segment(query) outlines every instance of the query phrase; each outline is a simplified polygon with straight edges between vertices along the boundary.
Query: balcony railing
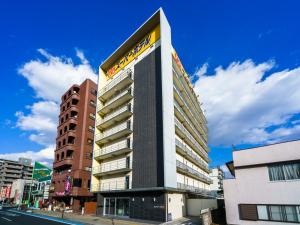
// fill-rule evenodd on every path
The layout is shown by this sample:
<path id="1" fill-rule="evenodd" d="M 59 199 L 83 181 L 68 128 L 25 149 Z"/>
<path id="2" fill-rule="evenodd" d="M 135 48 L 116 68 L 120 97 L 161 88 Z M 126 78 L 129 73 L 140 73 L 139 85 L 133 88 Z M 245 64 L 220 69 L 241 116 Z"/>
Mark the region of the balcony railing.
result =
<path id="1" fill-rule="evenodd" d="M 132 132 L 132 125 L 130 120 L 127 121 L 122 123 L 118 125 L 104 131 L 105 132 L 100 133 L 95 136 L 96 143 L 103 144 L 107 141 L 105 140 L 113 140 L 119 138 Z"/>
<path id="2" fill-rule="evenodd" d="M 194 113 L 201 115 L 200 116 L 201 118 L 204 122 L 208 122 L 207 121 L 205 117 L 198 101 L 198 98 L 197 100 L 194 94 L 194 98 L 195 97 L 193 100 L 187 90 L 189 90 L 193 96 L 194 93 L 192 93 L 193 91 L 192 92 L 188 86 L 187 88 L 188 84 L 186 82 L 182 82 L 182 81 L 176 71 L 173 68 L 173 72 L 174 72 L 176 77 L 180 84 L 183 88 L 184 92 L 187 97 L 187 98 L 191 104 L 190 104 L 192 108 L 196 109 L 198 111 Z M 206 132 L 207 132 L 206 126 L 204 125 Z"/>
<path id="3" fill-rule="evenodd" d="M 103 147 L 98 149 L 95 149 L 94 154 L 94 158 L 98 159 L 99 158 L 108 158 L 110 155 L 113 156 L 117 155 L 118 153 L 121 154 L 126 153 L 132 150 L 131 143 L 130 139 L 126 139 L 119 142 L 109 145 Z"/>
<path id="4" fill-rule="evenodd" d="M 114 111 L 107 115 L 102 119 L 98 120 L 96 125 L 100 128 L 100 129 L 109 127 L 109 126 L 113 125 L 113 124 L 115 120 L 119 121 L 124 119 L 129 116 L 132 115 L 132 109 L 131 104 L 129 104 L 124 106 L 123 106 L 114 110 Z"/>
<path id="5" fill-rule="evenodd" d="M 189 185 L 178 182 L 177 183 L 177 187 L 178 189 L 187 190 L 193 192 L 206 194 L 210 193 L 208 192 L 210 191 L 202 188 L 196 187 Z"/>
<path id="6" fill-rule="evenodd" d="M 176 160 L 176 164 L 177 168 L 178 168 L 186 172 L 191 175 L 193 175 L 193 176 L 198 178 L 200 180 L 208 184 L 211 184 L 212 182 L 212 180 L 208 177 L 202 174 L 196 170 L 179 161 L 180 160 Z"/>
<path id="7" fill-rule="evenodd" d="M 98 104 L 97 109 L 97 111 L 101 114 L 99 115 L 104 115 L 113 109 L 124 103 L 129 100 L 133 97 L 133 93 L 132 88 L 127 88 L 124 90 L 122 90 L 114 95 L 109 99 L 103 103 Z"/>
<path id="8" fill-rule="evenodd" d="M 210 172 L 209 167 L 208 169 L 207 164 L 204 163 L 200 157 L 191 150 L 188 146 L 184 144 L 176 138 L 175 141 L 176 146 L 178 146 L 183 151 L 190 157 L 194 159 L 199 166 L 207 172 Z M 208 159 L 209 158 L 205 159 L 208 160 Z"/>
<path id="9" fill-rule="evenodd" d="M 175 92 L 179 97 L 180 101 L 184 104 L 184 106 L 187 110 L 191 116 L 189 117 L 192 118 L 193 118 L 197 124 L 197 126 L 196 126 L 202 134 L 203 134 L 207 133 L 205 132 L 202 126 L 205 126 L 203 125 L 196 119 L 196 115 L 192 112 L 190 108 L 182 97 L 181 94 L 181 93 L 176 86 L 177 85 L 173 85 L 173 87 L 175 91 Z"/>
<path id="10" fill-rule="evenodd" d="M 186 129 L 179 120 L 175 117 L 175 124 L 178 128 L 190 142 L 199 153 L 200 151 L 200 153 L 206 160 L 207 161 L 208 161 L 208 157 L 207 153 L 203 148 L 203 147 L 199 145 L 199 144 L 193 137 Z"/>
<path id="11" fill-rule="evenodd" d="M 207 140 L 203 138 L 202 133 L 201 135 L 199 131 L 195 129 L 194 125 L 192 123 L 183 111 L 182 108 L 178 105 L 177 101 L 174 101 L 174 105 L 176 109 L 180 112 L 181 115 L 185 120 L 189 126 L 195 134 L 196 137 L 200 137 L 199 138 L 203 144 L 203 145 L 207 147 Z"/>
<path id="12" fill-rule="evenodd" d="M 92 170 L 94 175 L 108 174 L 112 174 L 117 172 L 122 171 L 122 172 L 130 170 L 130 166 L 129 161 L 128 162 L 125 158 L 124 160 L 116 161 L 110 163 L 106 163 L 96 167 L 92 167 L 94 168 Z"/>
<path id="13" fill-rule="evenodd" d="M 99 91 L 99 96 L 101 100 L 105 100 L 109 98 L 115 93 L 116 89 L 120 89 L 132 82 L 132 71 L 129 69 L 127 69 L 127 70 L 119 75 L 113 79 Z M 124 82 L 124 85 L 121 85 L 127 78 L 128 82 Z"/>
<path id="14" fill-rule="evenodd" d="M 93 189 L 92 189 L 94 192 L 101 191 L 119 190 L 123 190 L 127 189 L 128 185 L 126 184 L 125 180 L 121 181 L 120 180 L 118 181 L 105 182 L 95 185 L 93 185 Z"/>

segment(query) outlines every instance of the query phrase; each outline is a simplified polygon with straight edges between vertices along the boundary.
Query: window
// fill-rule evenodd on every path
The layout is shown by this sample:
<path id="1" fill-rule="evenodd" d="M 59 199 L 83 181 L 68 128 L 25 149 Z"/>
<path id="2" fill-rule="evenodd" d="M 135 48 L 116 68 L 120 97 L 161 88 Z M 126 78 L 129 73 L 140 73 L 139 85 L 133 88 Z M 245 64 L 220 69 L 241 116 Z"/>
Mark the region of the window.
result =
<path id="1" fill-rule="evenodd" d="M 87 143 L 90 145 L 94 144 L 93 143 L 93 140 L 91 139 L 87 139 Z"/>
<path id="2" fill-rule="evenodd" d="M 95 101 L 91 100 L 90 101 L 90 105 L 94 107 L 96 107 L 96 105 Z"/>
<path id="3" fill-rule="evenodd" d="M 289 180 L 300 179 L 300 162 L 296 162 L 292 163 L 284 163 L 273 165 L 268 166 L 269 176 L 270 181 L 278 181 Z"/>
<path id="4" fill-rule="evenodd" d="M 97 95 L 97 91 L 96 90 L 92 88 L 90 92 L 92 92 L 90 93 L 96 96 Z"/>
<path id="5" fill-rule="evenodd" d="M 243 220 L 255 220 L 253 221 L 260 220 L 266 221 L 287 222 L 295 222 L 300 223 L 300 206 L 298 205 L 270 205 L 240 204 L 239 207 L 239 211 L 240 219 Z M 256 214 L 257 211 L 257 216 Z"/>
<path id="6" fill-rule="evenodd" d="M 93 126 L 89 126 L 89 131 L 94 132 L 95 128 Z"/>
<path id="7" fill-rule="evenodd" d="M 73 187 L 81 187 L 82 185 L 82 179 L 80 178 L 74 178 L 73 181 Z"/>
<path id="8" fill-rule="evenodd" d="M 261 220 L 268 220 L 268 215 L 267 206 L 263 205 L 258 205 L 257 207 L 258 215 L 258 219 Z"/>
<path id="9" fill-rule="evenodd" d="M 86 159 L 90 159 L 91 161 L 92 157 L 92 153 L 90 152 L 86 152 L 85 156 L 86 154 Z"/>
<path id="10" fill-rule="evenodd" d="M 60 134 L 61 136 L 62 134 L 62 130 L 61 128 L 59 132 Z"/>
<path id="11" fill-rule="evenodd" d="M 90 113 L 89 116 L 91 119 L 95 120 L 95 116 L 96 117 L 94 113 Z"/>

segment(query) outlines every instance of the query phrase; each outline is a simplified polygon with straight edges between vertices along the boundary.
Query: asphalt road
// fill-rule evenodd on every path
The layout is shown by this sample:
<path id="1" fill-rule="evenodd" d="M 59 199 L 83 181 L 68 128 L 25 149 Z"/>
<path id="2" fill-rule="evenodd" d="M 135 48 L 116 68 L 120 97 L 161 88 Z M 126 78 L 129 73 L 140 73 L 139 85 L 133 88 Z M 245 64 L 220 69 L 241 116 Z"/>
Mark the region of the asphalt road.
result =
<path id="1" fill-rule="evenodd" d="M 29 215 L 26 215 L 10 211 L 10 209 L 5 208 L 2 210 L 0 210 L 0 225 L 61 225 L 66 224 L 66 223 L 55 221 L 51 221 L 46 219 L 34 217 Z"/>

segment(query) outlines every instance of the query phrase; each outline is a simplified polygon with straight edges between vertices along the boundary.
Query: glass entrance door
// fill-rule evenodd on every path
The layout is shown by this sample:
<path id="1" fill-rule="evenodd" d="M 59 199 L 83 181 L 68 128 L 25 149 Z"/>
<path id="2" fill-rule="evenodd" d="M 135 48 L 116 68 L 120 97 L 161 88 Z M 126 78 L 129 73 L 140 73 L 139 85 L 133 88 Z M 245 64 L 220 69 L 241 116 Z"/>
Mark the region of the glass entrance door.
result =
<path id="1" fill-rule="evenodd" d="M 129 216 L 129 199 L 123 198 L 119 198 L 121 199 L 117 199 L 116 212 L 118 217 L 119 216 Z"/>
<path id="2" fill-rule="evenodd" d="M 105 204 L 104 215 L 108 215 L 124 217 L 129 217 L 129 198 L 105 198 Z"/>

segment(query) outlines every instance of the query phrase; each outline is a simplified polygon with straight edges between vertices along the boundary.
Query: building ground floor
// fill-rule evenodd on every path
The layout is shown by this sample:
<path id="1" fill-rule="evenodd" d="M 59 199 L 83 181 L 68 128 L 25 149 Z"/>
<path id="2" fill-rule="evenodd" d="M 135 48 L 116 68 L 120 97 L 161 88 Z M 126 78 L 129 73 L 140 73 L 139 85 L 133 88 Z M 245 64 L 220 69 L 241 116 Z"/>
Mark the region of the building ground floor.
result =
<path id="1" fill-rule="evenodd" d="M 112 216 L 129 218 L 136 219 L 159 221 L 163 222 L 175 220 L 188 215 L 189 211 L 188 207 L 190 199 L 190 194 L 186 192 L 181 192 L 177 190 L 160 190 L 144 191 L 141 190 L 137 191 L 125 191 L 105 192 L 97 193 L 97 215 L 102 216 Z M 198 202 L 205 198 L 198 195 Z M 201 210 L 200 206 L 198 210 L 200 215 Z M 194 207 L 194 204 L 190 206 Z"/>

